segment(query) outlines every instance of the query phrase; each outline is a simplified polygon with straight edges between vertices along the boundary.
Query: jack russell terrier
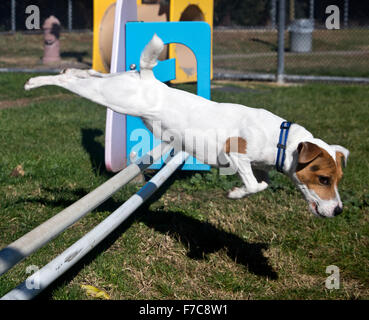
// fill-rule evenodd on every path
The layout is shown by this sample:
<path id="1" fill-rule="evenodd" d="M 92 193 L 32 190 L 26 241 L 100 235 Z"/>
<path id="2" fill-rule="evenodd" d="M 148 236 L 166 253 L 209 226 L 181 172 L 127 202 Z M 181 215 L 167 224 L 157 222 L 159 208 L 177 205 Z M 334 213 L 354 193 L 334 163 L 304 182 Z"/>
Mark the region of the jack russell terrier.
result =
<path id="1" fill-rule="evenodd" d="M 67 69 L 62 74 L 54 76 L 43 76 L 32 78 L 24 85 L 26 90 L 48 85 L 59 86 L 120 113 L 140 117 L 154 136 L 166 143 L 172 143 L 174 138 L 162 134 L 168 130 L 173 130 L 182 138 L 178 148 L 187 152 L 202 162 L 218 167 L 227 165 L 238 173 L 243 183 L 243 187 L 235 188 L 228 193 L 228 198 L 237 199 L 264 190 L 268 186 L 267 171 L 274 166 L 292 179 L 307 201 L 311 212 L 320 217 L 332 217 L 341 213 L 343 209 L 337 187 L 343 175 L 341 161 L 346 165 L 349 151 L 340 145 L 329 145 L 320 139 L 314 138 L 312 134 L 300 125 L 290 123 L 266 110 L 251 108 L 242 105 L 227 103 L 217 103 L 187 92 L 169 87 L 155 78 L 152 69 L 157 63 L 157 59 L 164 46 L 162 40 L 155 35 L 143 51 L 140 58 L 140 71 L 135 70 L 116 74 L 102 74 L 92 70 Z M 256 170 L 262 168 L 265 182 L 255 177 Z M 206 148 L 195 146 L 198 139 L 203 140 Z M 208 134 L 212 130 L 216 135 Z"/>

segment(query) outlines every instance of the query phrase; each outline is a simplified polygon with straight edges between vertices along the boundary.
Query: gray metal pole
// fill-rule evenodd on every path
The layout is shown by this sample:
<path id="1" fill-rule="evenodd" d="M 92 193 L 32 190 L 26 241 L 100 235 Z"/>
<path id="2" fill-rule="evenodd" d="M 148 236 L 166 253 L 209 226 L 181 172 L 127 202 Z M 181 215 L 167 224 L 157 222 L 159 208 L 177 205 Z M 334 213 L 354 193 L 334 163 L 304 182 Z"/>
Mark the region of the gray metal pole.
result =
<path id="1" fill-rule="evenodd" d="M 0 251 L 0 275 L 4 273 L 22 260 L 53 239 L 67 228 L 97 207 L 135 177 L 143 170 L 147 168 L 151 164 L 169 151 L 173 147 L 163 143 L 126 168 L 85 196 L 62 211 L 32 230 Z"/>
<path id="2" fill-rule="evenodd" d="M 71 31 L 72 31 L 72 17 L 73 19 L 72 12 L 72 0 L 68 0 L 68 30 Z"/>
<path id="3" fill-rule="evenodd" d="M 314 20 L 314 0 L 310 0 L 309 14 L 309 18 L 310 20 Z"/>
<path id="4" fill-rule="evenodd" d="M 359 77 L 348 77 L 326 76 L 310 76 L 296 75 L 284 74 L 284 81 L 318 81 L 331 82 L 354 83 L 365 83 L 369 84 L 369 78 Z M 235 80 L 239 81 L 248 80 L 273 81 L 277 80 L 275 74 L 268 74 L 236 73 L 220 73 L 214 72 L 214 80 Z"/>
<path id="5" fill-rule="evenodd" d="M 179 152 L 144 186 L 134 195 L 108 217 L 93 229 L 58 256 L 42 268 L 33 274 L 25 281 L 2 297 L 1 300 L 29 300 L 36 296 L 75 264 L 97 245 L 114 230 L 125 220 L 163 184 L 174 172 L 190 155 L 185 152 Z"/>
<path id="6" fill-rule="evenodd" d="M 11 0 L 11 30 L 12 32 L 16 32 L 16 2 L 15 0 Z"/>
<path id="7" fill-rule="evenodd" d="M 279 0 L 279 10 L 278 20 L 279 18 L 278 25 L 278 58 L 277 79 L 277 83 L 283 83 L 284 81 L 284 45 L 285 47 L 284 41 L 285 19 L 285 12 L 286 8 L 285 4 L 285 0 Z"/>
<path id="8" fill-rule="evenodd" d="M 349 0 L 345 0 L 344 3 L 344 28 L 347 28 L 348 26 L 349 9 Z"/>

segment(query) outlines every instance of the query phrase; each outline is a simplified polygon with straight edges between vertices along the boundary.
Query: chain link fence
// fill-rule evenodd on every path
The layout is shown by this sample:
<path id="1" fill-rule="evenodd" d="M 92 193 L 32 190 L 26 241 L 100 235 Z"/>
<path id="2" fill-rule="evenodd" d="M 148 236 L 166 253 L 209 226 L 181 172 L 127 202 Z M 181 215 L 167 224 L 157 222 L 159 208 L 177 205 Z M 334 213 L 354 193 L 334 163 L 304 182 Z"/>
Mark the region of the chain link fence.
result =
<path id="1" fill-rule="evenodd" d="M 285 0 L 284 65 L 284 74 L 289 75 L 315 76 L 350 77 L 369 77 L 369 3 L 356 1 L 342 0 L 321 1 L 315 0 Z M 258 25 L 232 25 L 232 14 L 221 16 L 218 21 L 226 21 L 225 26 L 217 26 L 214 31 L 214 73 L 220 77 L 274 79 L 278 69 L 278 26 L 279 22 L 278 13 L 280 0 L 262 1 L 263 7 L 255 11 L 254 19 L 257 19 Z"/>
<path id="2" fill-rule="evenodd" d="M 313 76 L 354 77 L 369 77 L 369 2 L 353 0 L 214 0 L 213 62 L 215 78 L 227 77 L 237 79 L 253 78 L 275 80 L 278 69 L 278 29 L 279 21 L 278 14 L 280 1 L 285 1 L 284 62 L 284 75 Z M 59 19 L 64 31 L 92 30 L 92 10 L 93 0 L 66 0 L 56 1 L 34 0 L 5 0 L 0 2 L 0 32 L 25 31 L 26 8 L 30 5 L 36 5 L 40 8 L 41 24 L 51 13 Z M 331 6 L 338 8 L 338 16 L 326 9 Z M 339 29 L 328 29 L 333 23 Z"/>

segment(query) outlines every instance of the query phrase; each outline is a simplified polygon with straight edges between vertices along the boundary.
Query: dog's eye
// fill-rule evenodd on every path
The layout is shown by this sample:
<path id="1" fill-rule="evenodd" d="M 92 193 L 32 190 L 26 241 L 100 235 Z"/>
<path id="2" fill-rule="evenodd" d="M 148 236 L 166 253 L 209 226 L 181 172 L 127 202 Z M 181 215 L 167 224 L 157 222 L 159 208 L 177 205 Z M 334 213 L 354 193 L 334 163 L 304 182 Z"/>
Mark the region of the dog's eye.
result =
<path id="1" fill-rule="evenodd" d="M 319 176 L 319 181 L 322 185 L 326 185 L 326 186 L 330 185 L 330 178 L 328 177 L 323 176 Z"/>

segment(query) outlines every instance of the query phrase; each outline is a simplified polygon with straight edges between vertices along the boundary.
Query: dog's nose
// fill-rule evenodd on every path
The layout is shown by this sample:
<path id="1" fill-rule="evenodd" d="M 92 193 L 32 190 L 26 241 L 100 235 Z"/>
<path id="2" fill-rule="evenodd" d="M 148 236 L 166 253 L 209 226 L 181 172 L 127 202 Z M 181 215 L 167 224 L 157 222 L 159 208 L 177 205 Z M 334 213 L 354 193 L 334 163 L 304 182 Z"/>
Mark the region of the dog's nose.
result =
<path id="1" fill-rule="evenodd" d="M 343 212 L 343 208 L 339 206 L 336 206 L 334 210 L 334 216 L 337 216 Z"/>

